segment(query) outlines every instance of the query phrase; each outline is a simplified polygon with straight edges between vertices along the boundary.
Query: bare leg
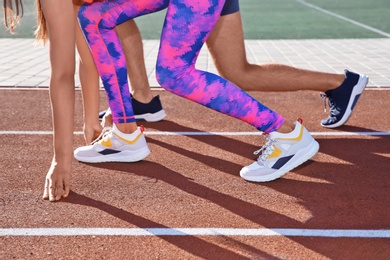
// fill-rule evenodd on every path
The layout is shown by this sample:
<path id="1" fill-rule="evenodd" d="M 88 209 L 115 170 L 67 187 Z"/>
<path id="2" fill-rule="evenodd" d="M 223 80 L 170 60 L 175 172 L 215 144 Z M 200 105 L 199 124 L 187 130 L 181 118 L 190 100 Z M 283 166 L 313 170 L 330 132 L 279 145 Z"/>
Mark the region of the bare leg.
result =
<path id="1" fill-rule="evenodd" d="M 246 58 L 243 32 L 240 11 L 232 14 L 221 16 L 218 22 L 206 43 L 213 58 L 219 74 L 237 85 L 241 88 L 248 91 L 283 91 L 314 90 L 323 92 L 338 87 L 346 77 L 342 74 L 333 74 L 300 69 L 281 64 L 249 64 Z"/>
<path id="2" fill-rule="evenodd" d="M 51 73 L 50 84 L 50 97 L 52 109 L 52 117 L 54 133 L 54 138 L 53 142 L 54 150 L 54 154 L 51 166 L 46 176 L 45 186 L 43 198 L 52 201 L 58 200 L 62 197 L 67 197 L 70 189 L 70 180 L 72 169 L 71 167 L 73 158 L 74 104 L 74 88 L 75 54 L 74 13 L 71 0 L 41 0 L 42 9 L 46 18 L 49 32 Z"/>
<path id="3" fill-rule="evenodd" d="M 99 75 L 97 71 L 96 67 L 91 55 L 89 48 L 81 31 L 80 27 L 76 21 L 76 40 L 77 48 L 79 55 L 80 59 L 79 64 L 79 78 L 80 80 L 83 98 L 84 118 L 84 137 L 87 145 L 89 144 L 98 137 L 102 129 L 99 120 L 97 116 L 99 112 Z M 75 6 L 75 13 L 77 14 L 80 6 Z"/>
<path id="4" fill-rule="evenodd" d="M 153 96 L 151 92 L 147 76 L 146 71 L 144 60 L 143 46 L 142 39 L 140 32 L 134 20 L 130 20 L 116 27 L 115 30 L 118 35 L 126 57 L 126 61 L 131 88 L 131 92 L 135 99 L 143 103 L 148 103 L 152 100 Z"/>

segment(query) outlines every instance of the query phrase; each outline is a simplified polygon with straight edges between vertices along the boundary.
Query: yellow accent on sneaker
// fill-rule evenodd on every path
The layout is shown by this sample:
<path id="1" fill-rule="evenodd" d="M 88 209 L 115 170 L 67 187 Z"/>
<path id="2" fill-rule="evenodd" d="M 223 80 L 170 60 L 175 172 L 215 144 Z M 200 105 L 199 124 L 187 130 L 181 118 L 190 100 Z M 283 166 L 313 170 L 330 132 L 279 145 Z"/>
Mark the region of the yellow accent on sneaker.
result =
<path id="1" fill-rule="evenodd" d="M 267 159 L 271 158 L 275 158 L 280 156 L 282 153 L 282 151 L 274 145 L 274 147 L 273 145 L 274 150 L 268 157 L 267 155 Z"/>
<path id="2" fill-rule="evenodd" d="M 122 141 L 128 144 L 132 144 L 136 143 L 138 139 L 142 136 L 142 132 L 140 132 L 140 134 L 133 140 L 127 140 L 121 137 L 115 133 L 113 131 L 113 135 L 114 133 L 116 137 L 117 137 Z"/>
<path id="3" fill-rule="evenodd" d="M 106 147 L 112 147 L 112 143 L 110 138 L 107 138 L 105 141 L 104 138 L 101 142 L 101 146 L 102 145 Z"/>

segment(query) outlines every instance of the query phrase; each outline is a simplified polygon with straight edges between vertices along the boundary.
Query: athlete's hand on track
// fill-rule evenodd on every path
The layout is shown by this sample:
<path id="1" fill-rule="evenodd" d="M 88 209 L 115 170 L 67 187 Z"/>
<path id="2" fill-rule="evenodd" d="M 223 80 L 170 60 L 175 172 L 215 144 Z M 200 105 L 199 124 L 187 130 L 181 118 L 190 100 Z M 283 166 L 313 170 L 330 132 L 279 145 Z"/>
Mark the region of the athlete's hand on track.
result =
<path id="1" fill-rule="evenodd" d="M 64 198 L 68 196 L 70 191 L 71 163 L 63 164 L 58 163 L 54 158 L 53 160 L 51 166 L 46 176 L 43 197 L 43 199 L 48 199 L 51 201 L 57 201 L 64 197 Z"/>

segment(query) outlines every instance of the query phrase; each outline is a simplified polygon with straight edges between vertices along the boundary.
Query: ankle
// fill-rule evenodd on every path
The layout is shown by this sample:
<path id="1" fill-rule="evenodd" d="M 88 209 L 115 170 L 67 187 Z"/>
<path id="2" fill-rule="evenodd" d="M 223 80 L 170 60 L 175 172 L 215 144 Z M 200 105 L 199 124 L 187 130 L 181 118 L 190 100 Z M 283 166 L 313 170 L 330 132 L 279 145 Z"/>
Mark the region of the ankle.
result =
<path id="1" fill-rule="evenodd" d="M 153 98 L 153 96 L 150 90 L 150 88 L 146 89 L 148 90 L 142 91 L 136 91 L 136 90 L 132 92 L 132 96 L 138 101 L 145 104 L 150 103 L 150 102 Z"/>
<path id="2" fill-rule="evenodd" d="M 138 128 L 136 123 L 135 122 L 133 123 L 125 123 L 113 124 L 114 133 L 115 132 L 117 132 L 125 134 L 130 134 L 136 131 L 137 129 Z"/>
<path id="3" fill-rule="evenodd" d="M 286 120 L 279 129 L 276 130 L 277 132 L 287 134 L 287 133 L 291 133 L 295 128 L 295 124 L 291 122 Z"/>

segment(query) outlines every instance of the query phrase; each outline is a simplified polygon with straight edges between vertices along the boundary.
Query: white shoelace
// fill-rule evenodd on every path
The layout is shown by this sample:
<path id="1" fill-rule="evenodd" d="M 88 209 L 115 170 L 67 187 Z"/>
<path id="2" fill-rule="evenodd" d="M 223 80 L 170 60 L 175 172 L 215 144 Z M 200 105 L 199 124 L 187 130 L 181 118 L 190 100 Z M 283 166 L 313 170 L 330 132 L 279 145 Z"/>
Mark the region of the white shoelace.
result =
<path id="1" fill-rule="evenodd" d="M 104 127 L 100 135 L 93 141 L 92 141 L 91 145 L 92 145 L 100 141 L 101 140 L 107 140 L 108 136 L 113 130 L 111 126 L 107 126 L 105 127 Z"/>
<path id="2" fill-rule="evenodd" d="M 324 105 L 324 112 L 328 111 L 327 110 L 326 99 L 329 97 L 324 93 L 320 93 L 320 97 L 323 99 Z"/>
<path id="3" fill-rule="evenodd" d="M 261 152 L 262 152 L 260 156 L 258 157 L 257 161 L 260 165 L 264 165 L 265 162 L 267 157 L 268 156 L 272 154 L 274 150 L 274 145 L 277 141 L 268 137 L 264 137 L 266 138 L 266 142 L 265 143 L 260 149 L 255 151 L 254 154 L 257 155 Z"/>
<path id="4" fill-rule="evenodd" d="M 326 112 L 326 107 L 327 109 L 326 103 L 326 99 L 328 99 L 328 103 L 330 112 L 330 116 L 333 116 L 338 113 L 338 111 L 335 103 L 334 102 L 333 98 L 328 96 L 324 93 L 320 93 L 320 95 L 324 102 L 324 112 Z"/>

